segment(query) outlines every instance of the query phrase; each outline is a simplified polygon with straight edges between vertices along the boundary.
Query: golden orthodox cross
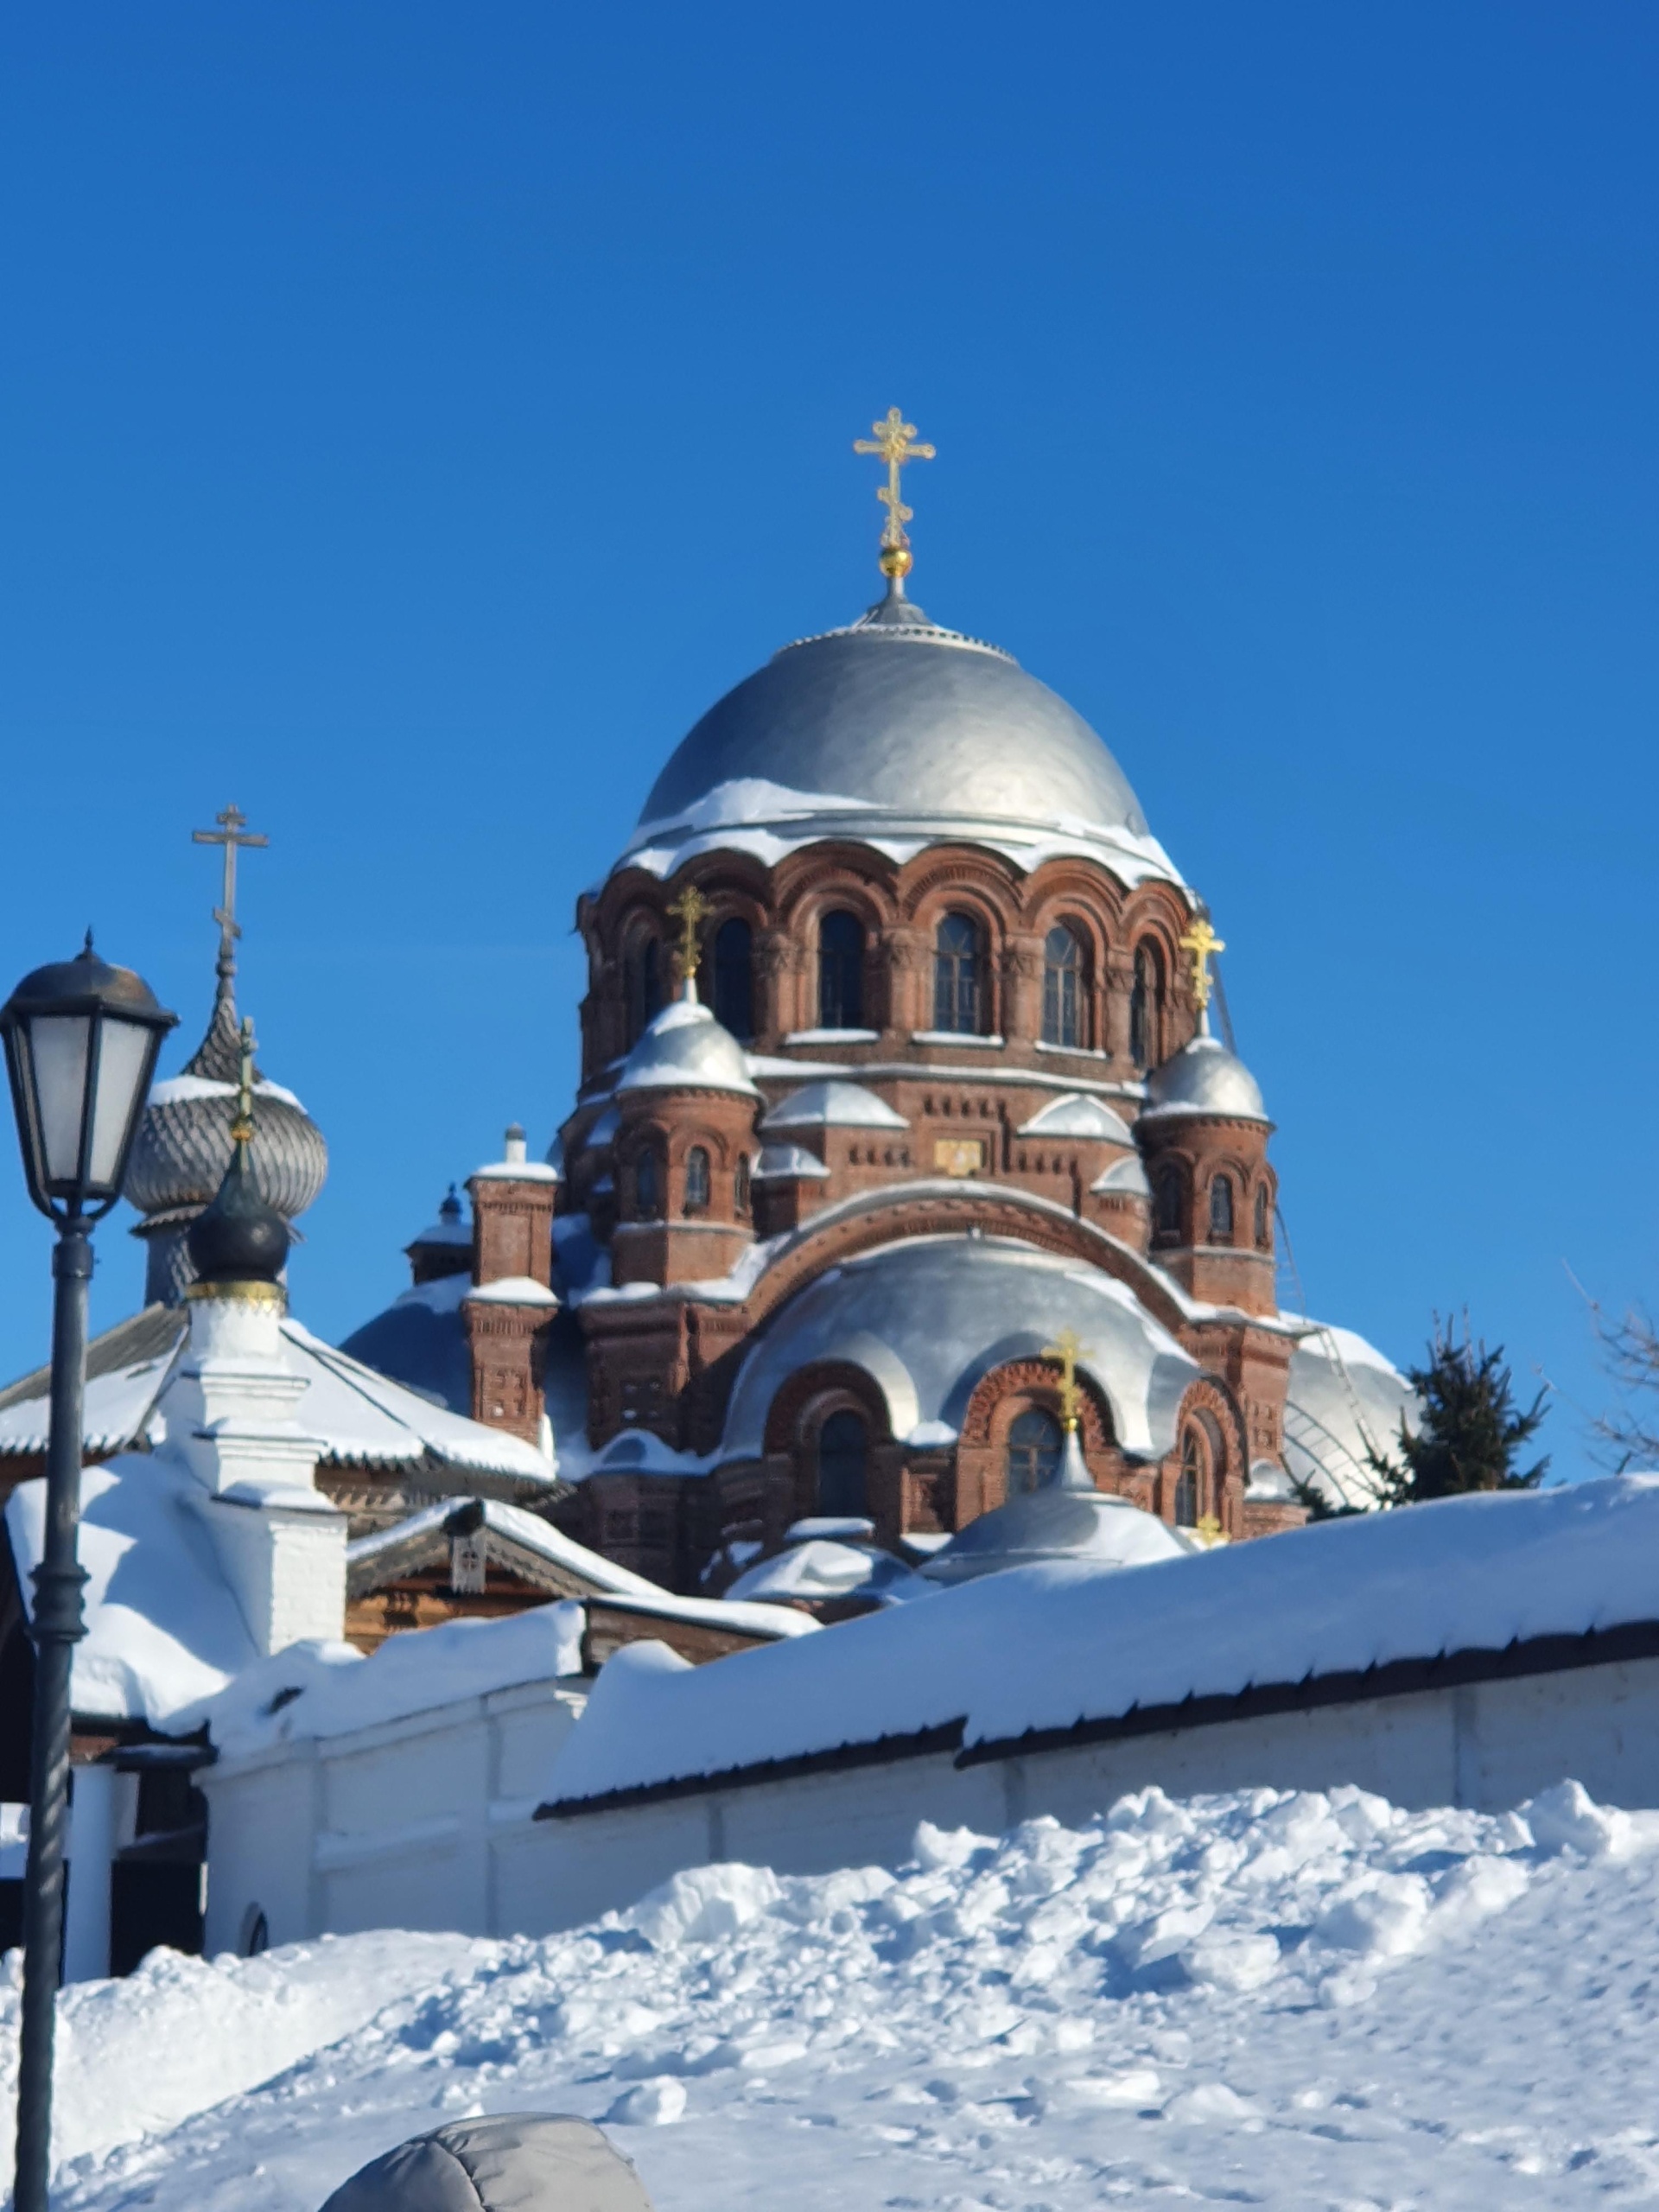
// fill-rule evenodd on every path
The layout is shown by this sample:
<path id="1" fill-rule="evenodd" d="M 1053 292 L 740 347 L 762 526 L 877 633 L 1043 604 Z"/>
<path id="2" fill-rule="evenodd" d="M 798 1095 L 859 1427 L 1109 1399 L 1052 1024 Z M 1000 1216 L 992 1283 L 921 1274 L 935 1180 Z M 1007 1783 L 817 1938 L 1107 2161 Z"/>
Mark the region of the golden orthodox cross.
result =
<path id="1" fill-rule="evenodd" d="M 268 847 L 268 837 L 260 834 L 245 833 L 246 818 L 233 804 L 215 816 L 217 830 L 193 831 L 193 842 L 222 846 L 224 871 L 222 906 L 214 908 L 214 917 L 220 925 L 222 939 L 226 946 L 241 933 L 235 918 L 238 849 Z"/>
<path id="2" fill-rule="evenodd" d="M 713 910 L 695 885 L 690 883 L 666 911 L 681 923 L 680 942 L 673 955 L 676 978 L 683 984 L 688 976 L 694 976 L 698 964 L 698 933 L 701 924 Z"/>
<path id="3" fill-rule="evenodd" d="M 239 1063 L 237 1112 L 231 1132 L 233 1141 L 245 1142 L 253 1135 L 253 1089 L 255 1078 L 254 1057 L 256 1044 L 253 1021 L 250 1016 L 241 1021 L 239 1037 Z"/>
<path id="4" fill-rule="evenodd" d="M 1208 964 L 1211 958 L 1226 949 L 1224 942 L 1216 935 L 1207 917 L 1200 914 L 1178 942 L 1180 948 L 1188 952 L 1192 958 L 1194 996 L 1200 1011 L 1206 1009 L 1211 995 L 1212 982 Z"/>
<path id="5" fill-rule="evenodd" d="M 1083 1390 L 1077 1380 L 1077 1361 L 1090 1355 L 1090 1348 L 1083 1344 L 1074 1330 L 1069 1326 L 1060 1332 L 1054 1344 L 1043 1348 L 1041 1357 L 1059 1362 L 1063 1371 L 1059 1392 L 1064 1427 L 1070 1432 L 1077 1429 Z"/>
<path id="6" fill-rule="evenodd" d="M 898 552 L 908 548 L 908 538 L 904 526 L 914 513 L 902 503 L 900 470 L 912 461 L 936 458 L 936 448 L 931 443 L 917 442 L 917 427 L 904 421 L 901 411 L 893 406 L 885 419 L 872 425 L 873 437 L 855 441 L 855 453 L 878 456 L 887 463 L 888 482 L 876 494 L 889 513 L 880 541 L 885 550 Z"/>

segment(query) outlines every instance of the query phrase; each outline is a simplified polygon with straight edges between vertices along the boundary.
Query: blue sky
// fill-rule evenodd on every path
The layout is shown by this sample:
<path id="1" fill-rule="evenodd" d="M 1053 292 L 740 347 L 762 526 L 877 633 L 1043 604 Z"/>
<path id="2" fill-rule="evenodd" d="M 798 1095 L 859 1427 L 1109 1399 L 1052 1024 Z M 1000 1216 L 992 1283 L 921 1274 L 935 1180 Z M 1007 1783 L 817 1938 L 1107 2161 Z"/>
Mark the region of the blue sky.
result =
<path id="1" fill-rule="evenodd" d="M 6 801 L 0 964 L 10 976 L 73 947 L 86 921 L 183 1016 L 175 1067 L 207 1017 L 214 868 L 188 836 L 232 798 L 273 842 L 245 864 L 243 989 L 272 1074 L 298 1090 L 328 1134 L 334 1170 L 291 1271 L 297 1311 L 342 1334 L 401 1287 L 400 1247 L 518 1116 L 542 1147 L 567 1107 L 575 1061 L 575 895 L 609 865 L 661 760 L 706 704 L 787 638 L 849 618 L 874 592 L 873 470 L 849 442 L 895 400 L 940 448 L 915 493 L 916 594 L 935 617 L 999 641 L 1074 702 L 1114 747 L 1161 838 L 1215 908 L 1238 1037 L 1281 1126 L 1274 1147 L 1308 1304 L 1408 1357 L 1448 1307 L 1560 1387 L 1548 1434 L 1563 1471 L 1584 1466 L 1583 1419 L 1607 1399 L 1574 1275 L 1612 1307 L 1653 1291 L 1651 887 L 1659 588 L 1657 16 L 1637 5 L 1284 5 L 640 9 L 90 1 L 10 14 L 0 55 L 0 710 Z M 15 1373 L 44 1351 L 48 1234 L 0 1173 L 0 1369 Z M 101 1233 L 97 1322 L 135 1302 L 140 1254 L 112 1223 Z"/>

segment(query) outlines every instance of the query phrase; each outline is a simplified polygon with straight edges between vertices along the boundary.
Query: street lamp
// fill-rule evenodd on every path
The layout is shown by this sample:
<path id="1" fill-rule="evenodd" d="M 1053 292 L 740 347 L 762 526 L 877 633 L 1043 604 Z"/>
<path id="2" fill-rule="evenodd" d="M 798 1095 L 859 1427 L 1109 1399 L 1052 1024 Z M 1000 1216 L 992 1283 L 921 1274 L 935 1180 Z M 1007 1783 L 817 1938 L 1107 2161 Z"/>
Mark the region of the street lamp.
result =
<path id="1" fill-rule="evenodd" d="M 29 1827 L 24 1891 L 24 1963 L 17 2100 L 14 2212 L 48 2212 L 54 2004 L 60 1969 L 65 1844 L 69 1783 L 72 1648 L 84 1634 L 83 1574 L 77 1560 L 87 1313 L 92 1252 L 88 1229 L 116 1204 L 162 1038 L 175 1021 L 134 972 L 106 964 L 93 952 L 90 931 L 79 957 L 33 971 L 0 1011 L 0 1022 L 30 1198 L 56 1225 L 45 1544 L 35 1570 L 32 1634 L 35 1654 Z"/>

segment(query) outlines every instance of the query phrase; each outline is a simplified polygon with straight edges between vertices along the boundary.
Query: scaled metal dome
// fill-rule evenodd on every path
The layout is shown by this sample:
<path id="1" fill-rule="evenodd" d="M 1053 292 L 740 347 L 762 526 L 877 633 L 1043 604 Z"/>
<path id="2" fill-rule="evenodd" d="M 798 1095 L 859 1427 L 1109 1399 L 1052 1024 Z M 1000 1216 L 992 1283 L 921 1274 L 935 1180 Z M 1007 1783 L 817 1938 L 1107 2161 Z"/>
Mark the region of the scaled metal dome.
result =
<path id="1" fill-rule="evenodd" d="M 145 1303 L 179 1304 L 196 1274 L 185 1241 L 190 1225 L 218 1193 L 232 1158 L 240 1040 L 233 990 L 234 964 L 222 947 L 214 1007 L 207 1035 L 181 1075 L 155 1084 L 139 1124 L 124 1192 L 144 1217 L 132 1231 L 147 1243 Z M 314 1201 L 326 1180 L 328 1149 L 321 1133 L 293 1094 L 260 1077 L 254 1085 L 258 1134 L 258 1178 L 262 1197 L 289 1223 Z"/>
<path id="2" fill-rule="evenodd" d="M 1149 830 L 1128 780 L 1098 736 L 1070 706 L 1001 650 L 934 624 L 894 585 L 887 598 L 852 625 L 786 646 L 708 711 L 672 754 L 646 799 L 627 858 L 661 866 L 650 849 L 684 842 L 670 833 L 736 830 L 787 837 L 842 836 L 887 843 L 963 838 L 1023 849 L 1045 842 L 1103 849 L 1132 878 L 1176 874 Z"/>

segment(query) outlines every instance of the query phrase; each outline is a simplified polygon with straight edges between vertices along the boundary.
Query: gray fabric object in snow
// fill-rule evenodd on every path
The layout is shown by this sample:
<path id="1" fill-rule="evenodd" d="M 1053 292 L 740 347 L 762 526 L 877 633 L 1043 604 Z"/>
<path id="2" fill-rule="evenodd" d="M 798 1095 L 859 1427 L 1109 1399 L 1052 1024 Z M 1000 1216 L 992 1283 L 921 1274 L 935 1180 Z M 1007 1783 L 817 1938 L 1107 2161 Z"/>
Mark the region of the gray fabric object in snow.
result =
<path id="1" fill-rule="evenodd" d="M 591 2122 L 573 2116 L 519 2113 L 454 2122 L 400 2145 L 363 2168 L 330 2196 L 321 2212 L 652 2212 L 634 2168 Z"/>

